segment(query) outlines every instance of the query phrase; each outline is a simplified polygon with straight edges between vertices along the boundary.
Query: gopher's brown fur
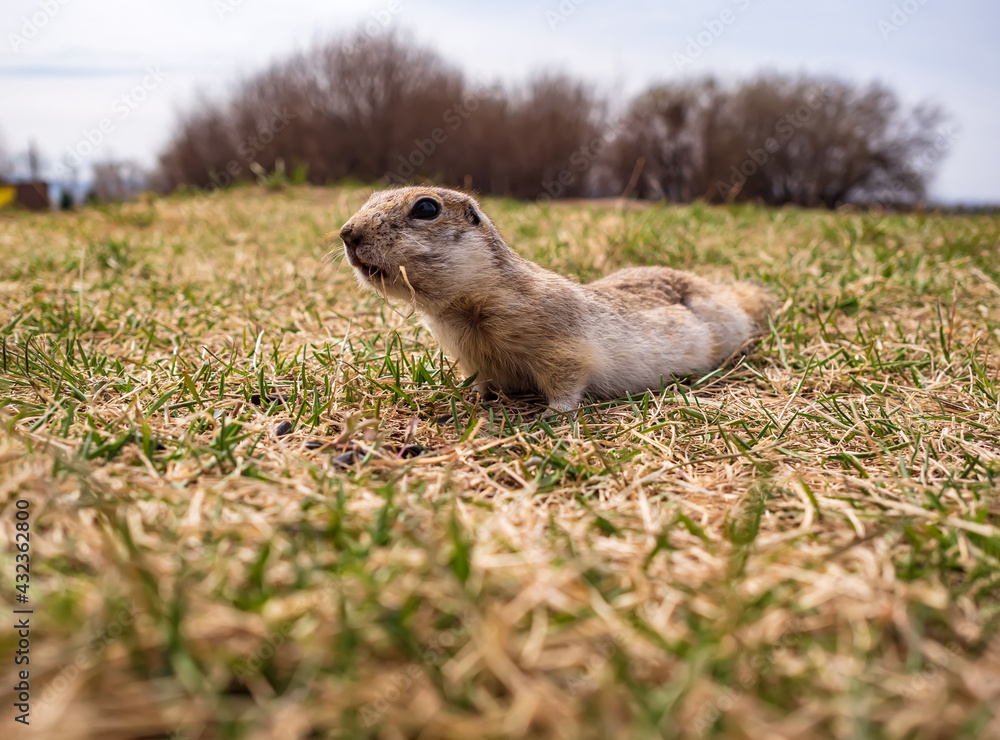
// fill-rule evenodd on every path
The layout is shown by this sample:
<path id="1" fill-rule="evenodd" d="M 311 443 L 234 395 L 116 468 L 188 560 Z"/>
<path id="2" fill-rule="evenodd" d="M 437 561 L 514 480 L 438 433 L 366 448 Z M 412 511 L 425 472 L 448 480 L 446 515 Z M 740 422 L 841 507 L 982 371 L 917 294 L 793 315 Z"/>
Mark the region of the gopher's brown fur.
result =
<path id="1" fill-rule="evenodd" d="M 458 191 L 429 187 L 406 187 L 376 192 L 340 231 L 347 259 L 361 284 L 387 299 L 411 303 L 437 339 L 468 373 L 476 375 L 479 389 L 491 386 L 510 392 L 541 392 L 554 410 L 566 411 L 576 407 L 586 392 L 606 399 L 660 388 L 667 376 L 712 370 L 746 344 L 765 319 L 769 298 L 761 288 L 746 283 L 716 284 L 692 274 L 663 267 L 632 267 L 583 285 L 531 263 L 510 249 L 474 199 Z"/>

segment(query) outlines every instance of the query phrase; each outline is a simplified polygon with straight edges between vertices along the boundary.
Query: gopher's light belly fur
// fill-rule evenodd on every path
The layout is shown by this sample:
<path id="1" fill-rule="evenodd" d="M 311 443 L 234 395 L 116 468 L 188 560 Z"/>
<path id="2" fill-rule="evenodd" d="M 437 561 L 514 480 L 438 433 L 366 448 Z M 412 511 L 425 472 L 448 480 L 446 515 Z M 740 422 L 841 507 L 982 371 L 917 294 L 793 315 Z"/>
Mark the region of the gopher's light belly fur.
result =
<path id="1" fill-rule="evenodd" d="M 577 406 L 585 393 L 600 397 L 616 397 L 657 388 L 671 375 L 712 370 L 746 344 L 765 318 L 769 298 L 759 287 L 741 283 L 720 286 L 688 273 L 662 267 L 628 268 L 584 286 L 523 259 L 507 246 L 471 196 L 441 188 L 409 187 L 377 192 L 341 229 L 346 255 L 361 284 L 388 299 L 412 302 L 438 341 L 482 387 L 491 386 L 510 392 L 542 392 L 551 407 L 564 412 Z"/>

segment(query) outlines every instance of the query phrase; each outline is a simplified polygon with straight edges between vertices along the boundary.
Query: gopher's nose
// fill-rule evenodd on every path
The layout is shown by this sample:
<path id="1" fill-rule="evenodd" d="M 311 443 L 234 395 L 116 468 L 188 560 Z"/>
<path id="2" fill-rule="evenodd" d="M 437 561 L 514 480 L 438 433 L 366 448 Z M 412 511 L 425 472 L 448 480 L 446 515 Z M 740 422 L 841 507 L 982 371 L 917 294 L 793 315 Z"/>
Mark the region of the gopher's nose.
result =
<path id="1" fill-rule="evenodd" d="M 348 247 L 355 248 L 360 244 L 361 238 L 360 232 L 349 224 L 345 224 L 340 231 L 340 236 L 344 242 Z"/>

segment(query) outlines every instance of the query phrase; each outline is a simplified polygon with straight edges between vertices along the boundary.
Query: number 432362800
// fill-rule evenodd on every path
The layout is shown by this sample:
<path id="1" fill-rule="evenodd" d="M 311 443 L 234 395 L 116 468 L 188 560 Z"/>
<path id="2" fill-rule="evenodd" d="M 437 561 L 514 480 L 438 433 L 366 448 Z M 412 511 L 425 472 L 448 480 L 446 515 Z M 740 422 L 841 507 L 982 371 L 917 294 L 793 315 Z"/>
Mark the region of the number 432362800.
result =
<path id="1" fill-rule="evenodd" d="M 28 521 L 30 515 L 28 510 L 29 502 L 20 498 L 16 503 L 15 524 L 15 547 L 18 552 L 15 557 L 16 589 L 19 593 L 17 601 L 22 604 L 27 602 L 27 594 L 30 578 L 30 525 Z"/>

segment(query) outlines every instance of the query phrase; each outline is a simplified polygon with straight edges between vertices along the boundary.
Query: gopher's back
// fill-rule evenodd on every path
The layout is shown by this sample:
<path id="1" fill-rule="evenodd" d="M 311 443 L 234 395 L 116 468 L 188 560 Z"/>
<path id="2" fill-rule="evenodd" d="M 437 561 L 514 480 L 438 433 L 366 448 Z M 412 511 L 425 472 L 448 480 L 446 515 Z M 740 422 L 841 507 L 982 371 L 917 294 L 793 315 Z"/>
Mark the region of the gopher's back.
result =
<path id="1" fill-rule="evenodd" d="M 712 370 L 746 345 L 766 322 L 769 300 L 763 288 L 747 283 L 716 284 L 690 273 L 663 267 L 640 267 L 625 269 L 584 286 L 593 300 L 604 308 L 605 319 L 591 327 L 596 343 L 602 348 L 601 360 L 588 391 L 600 395 L 614 396 L 660 387 L 664 379 L 672 375 Z"/>

